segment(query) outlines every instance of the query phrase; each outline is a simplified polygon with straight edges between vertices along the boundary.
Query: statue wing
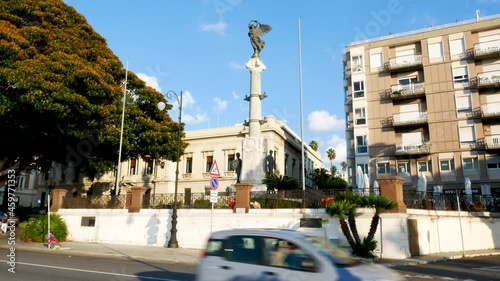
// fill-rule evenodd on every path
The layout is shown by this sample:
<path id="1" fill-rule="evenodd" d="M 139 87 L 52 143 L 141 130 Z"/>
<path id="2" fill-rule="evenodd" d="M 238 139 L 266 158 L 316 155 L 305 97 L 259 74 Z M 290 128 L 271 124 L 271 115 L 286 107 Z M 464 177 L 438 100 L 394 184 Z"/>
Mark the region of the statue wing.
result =
<path id="1" fill-rule="evenodd" d="M 256 29 L 256 35 L 259 36 L 260 36 L 272 30 L 271 26 L 266 24 L 259 24 L 261 25 L 257 28 Z"/>

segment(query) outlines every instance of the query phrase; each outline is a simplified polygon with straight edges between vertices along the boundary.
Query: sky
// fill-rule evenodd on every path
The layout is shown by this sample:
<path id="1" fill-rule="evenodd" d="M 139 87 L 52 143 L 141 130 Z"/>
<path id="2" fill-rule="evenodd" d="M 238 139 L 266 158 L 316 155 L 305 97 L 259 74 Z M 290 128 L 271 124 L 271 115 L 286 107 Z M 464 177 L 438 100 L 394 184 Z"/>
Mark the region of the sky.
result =
<path id="1" fill-rule="evenodd" d="M 249 103 L 243 100 L 250 90 L 250 73 L 244 66 L 254 53 L 248 37 L 248 24 L 252 19 L 270 25 L 272 30 L 260 38 L 267 42 L 260 56 L 267 69 L 262 74 L 262 91 L 269 96 L 262 101 L 262 116 L 272 115 L 279 120 L 283 120 L 299 137 L 303 134 L 306 144 L 313 140 L 318 142 L 324 166 L 329 168 L 330 162 L 325 151 L 334 147 L 337 156 L 333 164 L 337 166 L 346 159 L 345 124 L 342 59 L 345 48 L 351 42 L 451 23 L 475 18 L 477 9 L 482 17 L 500 14 L 500 0 L 443 0 L 439 1 L 415 0 L 362 0 L 340 1 L 318 0 L 155 0 L 65 0 L 65 3 L 73 7 L 87 19 L 97 33 L 105 38 L 109 47 L 132 72 L 162 93 L 173 91 L 178 94 L 183 91 L 183 120 L 186 124 L 186 131 L 229 126 L 242 123 L 249 116 Z M 300 88 L 299 69 L 302 69 L 302 92 Z M 299 51 L 299 16 L 300 20 L 301 53 Z M 176 120 L 177 113 L 175 108 L 170 114 Z M 301 92 L 303 113 L 301 119 L 300 108 Z"/>

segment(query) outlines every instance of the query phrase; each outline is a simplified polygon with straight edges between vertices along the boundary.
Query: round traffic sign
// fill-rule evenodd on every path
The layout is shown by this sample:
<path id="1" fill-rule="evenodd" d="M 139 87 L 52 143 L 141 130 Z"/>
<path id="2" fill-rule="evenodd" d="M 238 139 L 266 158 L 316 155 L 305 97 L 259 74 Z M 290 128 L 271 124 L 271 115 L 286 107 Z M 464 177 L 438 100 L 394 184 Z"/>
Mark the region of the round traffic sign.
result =
<path id="1" fill-rule="evenodd" d="M 212 190 L 216 190 L 217 189 L 219 185 L 219 181 L 217 177 L 212 177 L 210 181 L 210 185 Z"/>

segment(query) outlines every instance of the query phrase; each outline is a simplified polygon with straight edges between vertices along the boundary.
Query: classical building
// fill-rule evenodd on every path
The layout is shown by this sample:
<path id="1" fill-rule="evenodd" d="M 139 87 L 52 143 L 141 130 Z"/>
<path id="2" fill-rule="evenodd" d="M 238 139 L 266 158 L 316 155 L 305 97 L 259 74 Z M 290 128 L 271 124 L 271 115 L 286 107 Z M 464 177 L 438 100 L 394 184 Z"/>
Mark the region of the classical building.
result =
<path id="1" fill-rule="evenodd" d="M 348 175 L 348 184 L 356 186 L 356 171 L 358 166 L 369 175 L 372 185 L 378 176 L 402 176 L 405 180 L 404 187 L 408 189 L 415 188 L 420 173 L 426 176 L 429 192 L 437 185 L 446 188 L 463 188 L 465 177 L 472 181 L 473 192 L 481 193 L 500 186 L 500 16 L 479 17 L 479 13 L 475 19 L 398 34 L 392 34 L 385 37 L 351 43 L 345 48 L 344 65 L 344 81 Z"/>
<path id="2" fill-rule="evenodd" d="M 185 142 L 189 143 L 179 163 L 179 193 L 198 193 L 210 188 L 209 182 L 211 177 L 209 171 L 214 161 L 217 163 L 220 173 L 218 190 L 224 192 L 235 183 L 237 175 L 231 164 L 237 153 L 243 154 L 243 140 L 248 133 L 248 127 L 241 124 L 234 126 L 200 130 L 186 131 Z M 91 181 L 71 165 L 54 164 L 50 172 L 42 173 L 34 170 L 21 173 L 18 177 L 18 193 L 21 206 L 35 206 L 44 205 L 47 191 L 51 187 L 64 188 L 73 194 L 91 193 L 96 195 L 109 193 L 114 186 L 115 180 L 115 172 L 111 172 L 98 176 L 95 180 Z M 267 116 L 261 127 L 261 132 L 264 142 L 264 149 L 268 154 L 271 149 L 275 165 L 275 173 L 292 177 L 302 182 L 301 145 L 300 139 L 284 122 L 276 120 L 273 116 Z M 167 193 L 173 193 L 175 188 L 175 178 L 176 162 L 164 161 L 158 161 L 138 158 L 125 161 L 121 164 L 121 180 L 122 192 L 133 186 L 142 186 L 148 188 L 148 193 L 154 194 Z M 311 174 L 313 170 L 322 166 L 321 155 L 305 144 L 305 182 L 306 188 L 314 188 Z M 241 181 L 245 181 L 245 175 L 241 175 Z M 264 171 L 266 163 L 262 162 L 262 168 Z"/>

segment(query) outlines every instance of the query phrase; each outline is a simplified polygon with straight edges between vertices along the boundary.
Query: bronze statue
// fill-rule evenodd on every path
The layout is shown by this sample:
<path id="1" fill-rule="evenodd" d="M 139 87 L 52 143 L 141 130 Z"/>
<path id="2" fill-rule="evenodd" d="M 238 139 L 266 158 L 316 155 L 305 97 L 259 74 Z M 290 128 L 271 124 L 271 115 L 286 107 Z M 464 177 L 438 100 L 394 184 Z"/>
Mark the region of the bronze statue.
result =
<path id="1" fill-rule="evenodd" d="M 242 161 L 240 158 L 240 153 L 236 153 L 236 155 L 237 159 L 233 160 L 231 164 L 233 169 L 235 170 L 237 177 L 237 183 L 240 183 L 241 181 L 241 177 Z"/>
<path id="2" fill-rule="evenodd" d="M 269 153 L 266 158 L 266 173 L 274 173 L 275 165 L 275 163 L 273 155 L 273 150 L 270 150 Z"/>
<path id="3" fill-rule="evenodd" d="M 254 50 L 252 57 L 259 57 L 260 52 L 261 52 L 265 45 L 265 41 L 261 39 L 259 37 L 268 32 L 272 30 L 271 26 L 270 26 L 266 24 L 262 24 L 255 20 L 251 20 L 248 26 L 249 30 L 248 35 L 250 39 L 252 46 Z"/>

